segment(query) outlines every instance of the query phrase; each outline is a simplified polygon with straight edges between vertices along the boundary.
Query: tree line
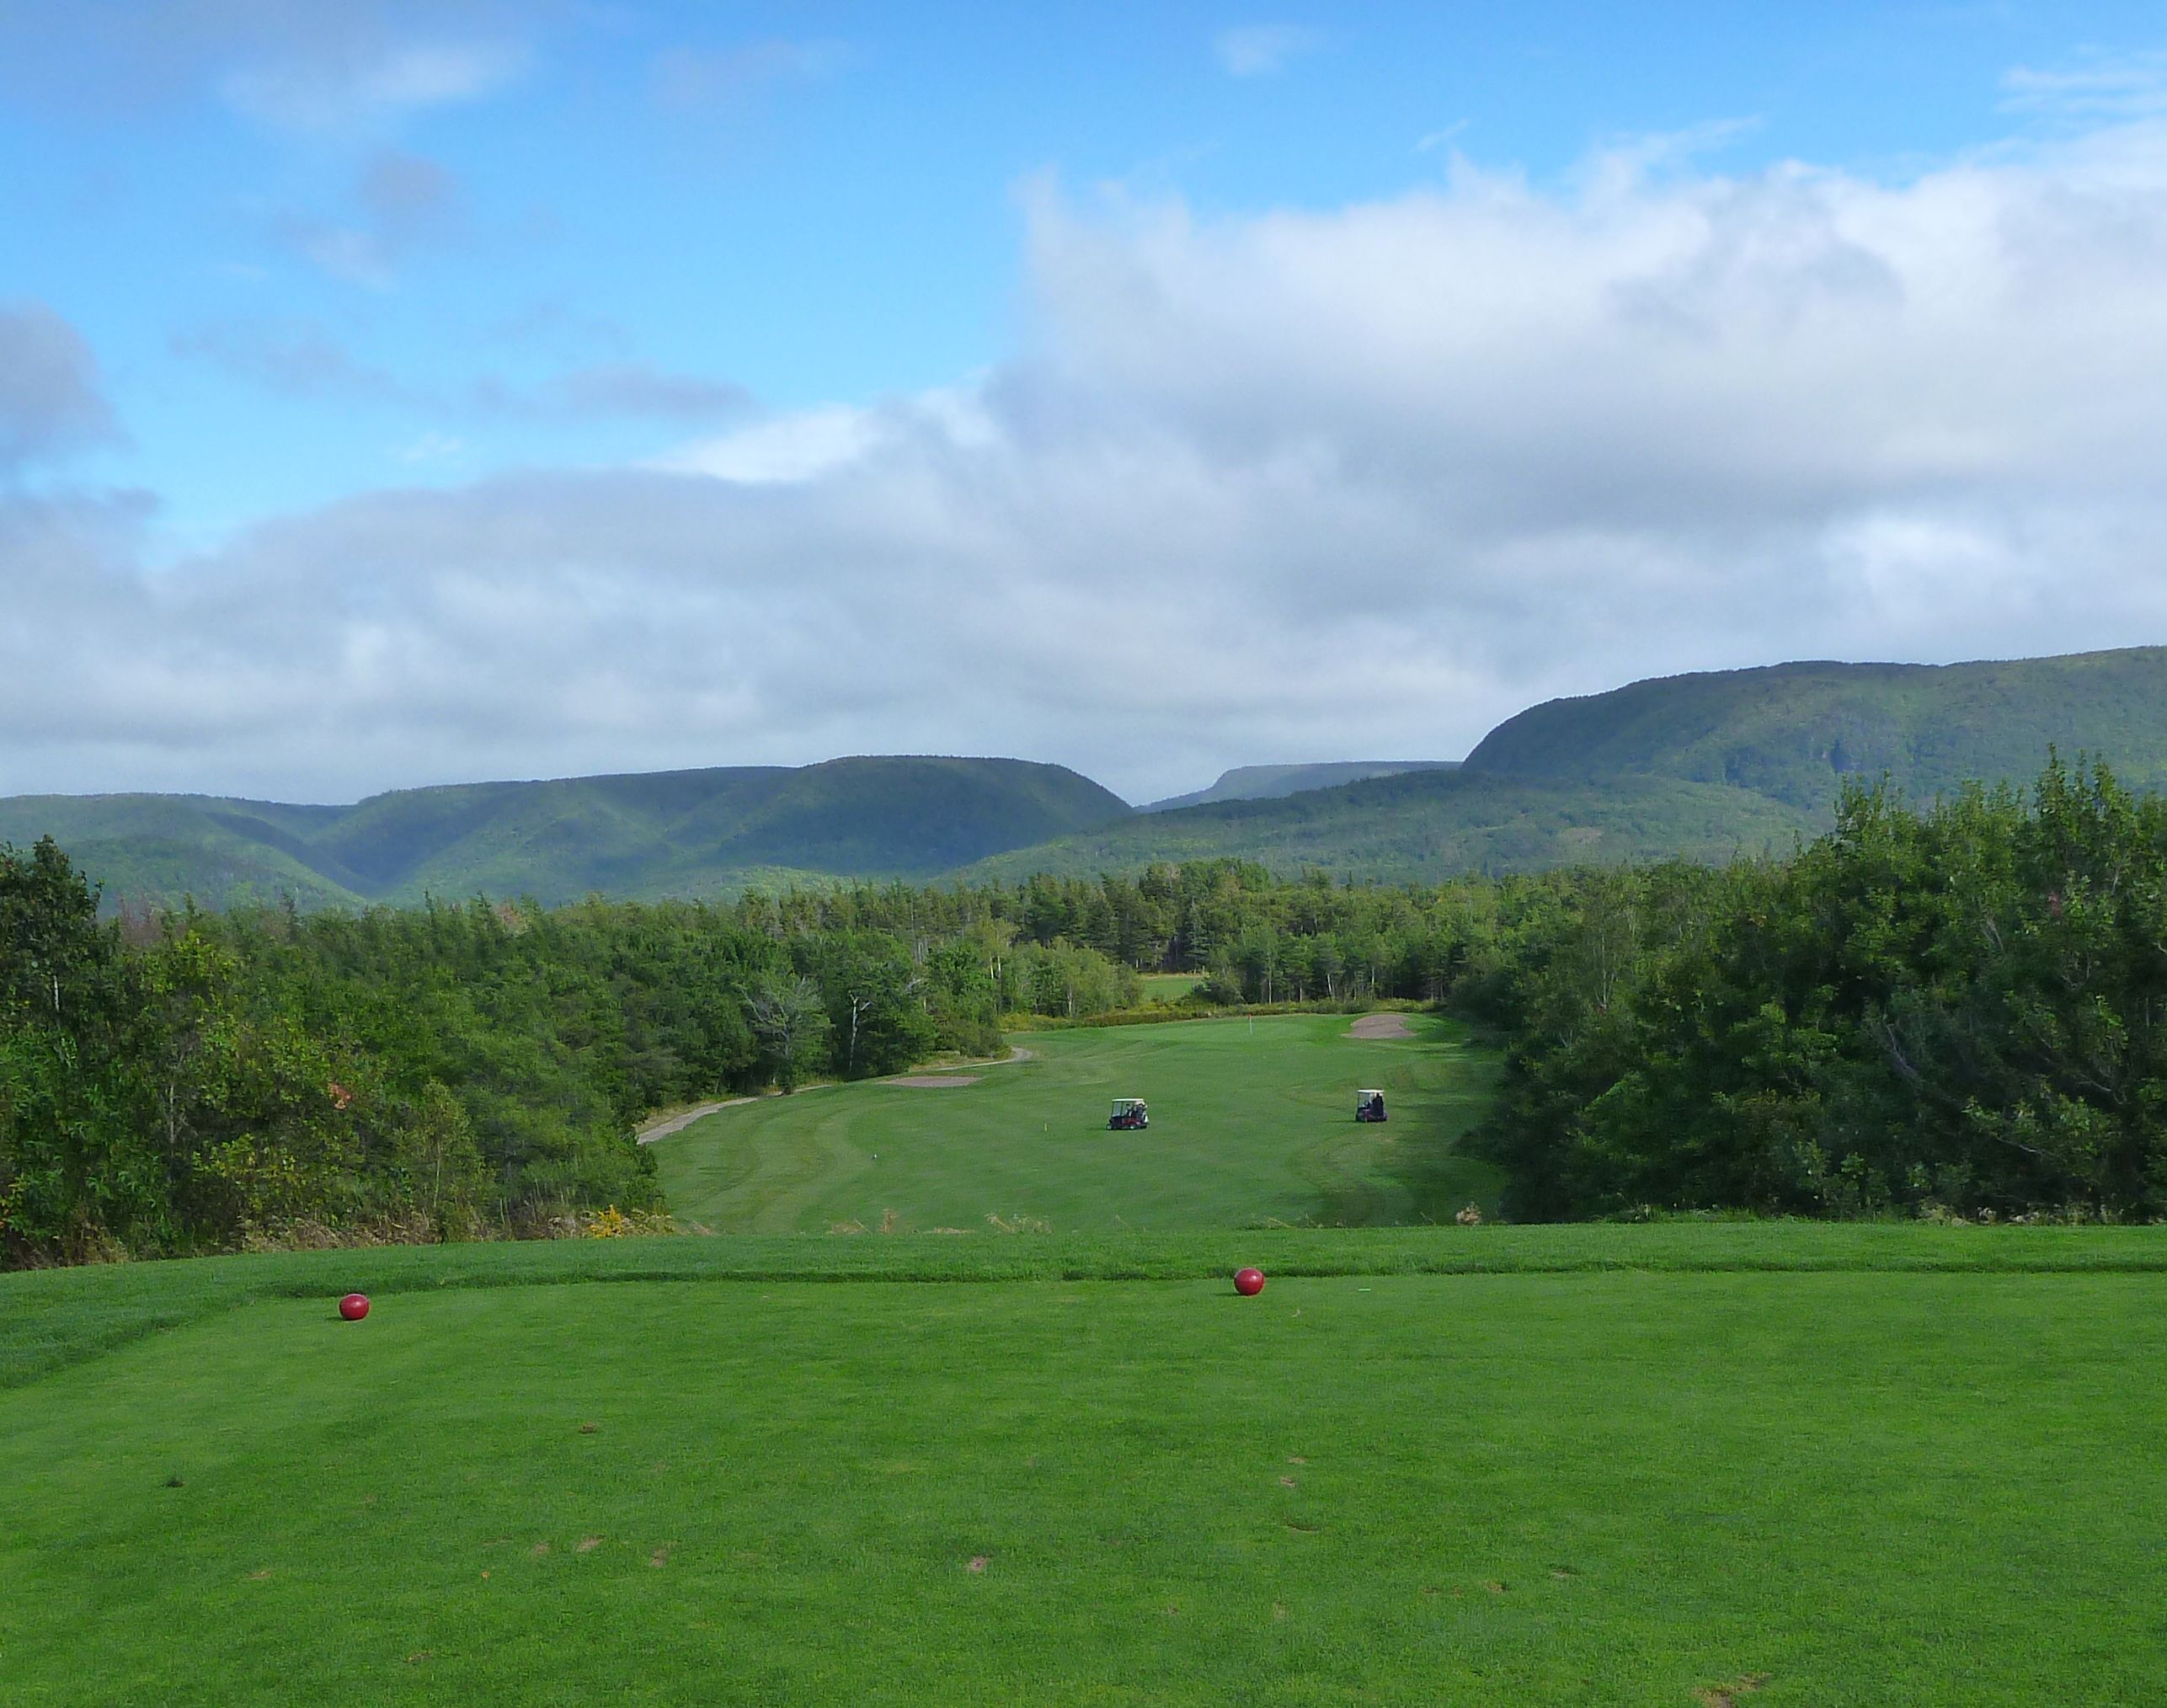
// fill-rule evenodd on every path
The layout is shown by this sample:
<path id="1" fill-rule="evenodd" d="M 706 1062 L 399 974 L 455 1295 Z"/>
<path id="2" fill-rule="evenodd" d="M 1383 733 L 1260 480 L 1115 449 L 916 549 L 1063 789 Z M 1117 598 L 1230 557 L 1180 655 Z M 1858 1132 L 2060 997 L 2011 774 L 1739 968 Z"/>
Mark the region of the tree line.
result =
<path id="1" fill-rule="evenodd" d="M 1415 887 L 1283 879 L 1236 860 L 1155 867 L 1137 875 L 963 888 L 867 883 L 707 903 L 458 904 L 302 915 L 290 908 L 109 914 L 57 846 L 0 851 L 0 1261 L 193 1252 L 320 1236 L 441 1238 L 534 1230 L 598 1207 L 660 1208 L 651 1165 L 631 1134 L 645 1113 L 713 1095 L 894 1072 L 940 1054 L 995 1054 L 1007 1012 L 1083 1018 L 1136 1006 L 1145 970 L 1200 974 L 1199 1005 L 1419 999 L 1490 1028 L 1508 1051 L 1503 1095 L 1476 1143 L 1508 1173 L 1508 1214 L 1531 1220 L 1705 1209 L 1811 1214 L 2148 1217 L 2167 1212 L 2167 806 L 2125 791 L 2106 768 L 2052 765 L 2030 791 L 1974 789 L 1921 809 L 1884 789 L 1852 788 L 1830 833 L 1784 859 L 1575 871 Z"/>
<path id="2" fill-rule="evenodd" d="M 289 909 L 99 917 L 96 895 L 49 840 L 27 852 L 0 850 L 0 1251 L 12 1262 L 207 1251 L 304 1237 L 458 1238 L 489 1230 L 527 1232 L 584 1209 L 659 1208 L 651 1163 L 631 1134 L 647 1111 L 718 1093 L 890 1072 L 942 1050 L 986 1054 L 999 1047 L 1000 990 L 976 944 L 961 937 L 912 945 L 892 932 L 853 926 L 781 936 L 739 925 L 729 912 L 684 903 L 647 906 L 600 902 L 555 910 L 485 903 L 302 915 Z"/>
<path id="3" fill-rule="evenodd" d="M 1540 1220 L 1695 1209 L 1812 1215 L 2142 1220 L 2167 1214 L 2167 801 L 2130 794 L 2104 766 L 2067 769 L 2057 760 L 2029 791 L 1970 788 L 1922 810 L 1884 787 L 1855 787 L 1842 798 L 1834 829 L 1787 860 L 1577 874 L 1542 907 L 1522 915 L 1495 978 L 1461 995 L 1511 1040 L 1504 1097 L 1481 1143 L 1510 1175 L 1509 1213 Z"/>
<path id="4" fill-rule="evenodd" d="M 50 839 L 27 851 L 0 848 L 0 1260 L 14 1262 L 227 1250 L 251 1243 L 358 1236 L 429 1239 L 536 1230 L 601 1206 L 660 1209 L 651 1163 L 631 1135 L 645 1113 L 703 1097 L 894 1072 L 942 1054 L 995 1054 L 1007 1012 L 1081 1018 L 1138 1007 L 1145 969 L 1203 973 L 1203 1004 L 1444 994 L 1466 927 L 1489 902 L 1481 883 L 1433 892 L 1284 883 L 1239 862 L 1157 867 L 1137 878 L 965 889 L 865 883 L 705 902 L 463 903 L 302 915 L 292 907 L 112 912 Z"/>

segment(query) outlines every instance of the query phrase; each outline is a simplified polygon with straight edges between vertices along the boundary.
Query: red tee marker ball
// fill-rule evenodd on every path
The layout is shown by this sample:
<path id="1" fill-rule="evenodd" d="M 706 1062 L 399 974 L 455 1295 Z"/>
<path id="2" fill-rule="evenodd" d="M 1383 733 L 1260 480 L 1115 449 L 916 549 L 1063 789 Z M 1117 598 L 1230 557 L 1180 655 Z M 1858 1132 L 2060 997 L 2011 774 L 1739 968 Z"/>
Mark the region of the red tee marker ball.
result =
<path id="1" fill-rule="evenodd" d="M 365 1294 L 352 1293 L 342 1297 L 339 1303 L 339 1312 L 343 1318 L 350 1321 L 361 1320 L 368 1315 L 371 1307 L 369 1300 Z"/>
<path id="2" fill-rule="evenodd" d="M 1233 1277 L 1236 1291 L 1245 1296 L 1255 1296 L 1264 1289 L 1266 1278 L 1262 1270 L 1253 1268 L 1241 1268 Z"/>

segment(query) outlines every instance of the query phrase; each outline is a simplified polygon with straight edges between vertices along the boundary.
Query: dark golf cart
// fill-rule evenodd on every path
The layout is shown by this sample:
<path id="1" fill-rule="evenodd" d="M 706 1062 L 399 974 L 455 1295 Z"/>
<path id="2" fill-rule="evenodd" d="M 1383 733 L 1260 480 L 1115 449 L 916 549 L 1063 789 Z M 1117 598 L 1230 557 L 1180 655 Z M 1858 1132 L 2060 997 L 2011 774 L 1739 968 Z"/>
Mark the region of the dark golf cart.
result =
<path id="1" fill-rule="evenodd" d="M 1384 1094 L 1381 1090 L 1361 1089 L 1357 1092 L 1358 1101 L 1355 1118 L 1358 1123 L 1385 1123 L 1387 1119 Z"/>
<path id="2" fill-rule="evenodd" d="M 1113 1100 L 1111 1114 L 1108 1124 L 1109 1129 L 1124 1130 L 1136 1130 L 1149 1128 L 1148 1109 L 1144 1099 L 1122 1097 Z"/>

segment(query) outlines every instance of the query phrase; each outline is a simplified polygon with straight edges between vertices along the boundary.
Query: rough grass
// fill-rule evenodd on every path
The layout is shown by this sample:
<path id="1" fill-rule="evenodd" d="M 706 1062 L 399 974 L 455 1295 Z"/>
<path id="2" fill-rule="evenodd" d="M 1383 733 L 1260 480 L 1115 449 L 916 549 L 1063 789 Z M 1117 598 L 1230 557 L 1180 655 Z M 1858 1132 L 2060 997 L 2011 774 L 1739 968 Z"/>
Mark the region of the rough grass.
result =
<path id="1" fill-rule="evenodd" d="M 1454 1148 L 1490 1105 L 1498 1060 L 1454 1022 L 1416 1016 L 1414 1038 L 1382 1042 L 1350 1038 L 1345 1015 L 1297 1015 L 1029 1034 L 1034 1059 L 987 1070 L 976 1085 L 938 1093 L 887 1083 L 863 1083 L 729 1108 L 655 1144 L 654 1153 L 673 1214 L 720 1233 L 818 1232 L 836 1226 L 984 1229 L 991 1217 L 1043 1220 L 1061 1232 L 1222 1228 L 1270 1223 L 1372 1225 L 1447 1221 L 1470 1200 L 1494 1204 L 1497 1174 Z M 1153 1124 L 1140 1134 L 1107 1131 L 1108 1100 L 1119 1094 L 1146 1097 Z M 1393 1119 L 1380 1127 L 1352 1120 L 1357 1086 L 1385 1088 Z"/>
<path id="2" fill-rule="evenodd" d="M 109 1318 L 108 1350 L 0 1393 L 0 1657 L 8 1704 L 366 1703 L 1697 1704 L 2104 1704 L 2150 1700 L 2167 1651 L 2158 1470 L 2167 1435 L 2167 1239 L 2154 1230 L 1719 1225 L 1130 1238 L 687 1241 L 310 1254 L 0 1278 L 0 1343 Z M 1223 1278 L 1237 1252 L 1274 1272 L 1260 1300 L 1237 1300 Z M 366 1323 L 337 1322 L 332 1298 L 353 1284 L 377 1295 Z M 153 1297 L 193 1313 L 166 1333 L 141 1332 Z M 1137 1282 L 1065 1278 L 1079 1273 L 1211 1276 Z"/>

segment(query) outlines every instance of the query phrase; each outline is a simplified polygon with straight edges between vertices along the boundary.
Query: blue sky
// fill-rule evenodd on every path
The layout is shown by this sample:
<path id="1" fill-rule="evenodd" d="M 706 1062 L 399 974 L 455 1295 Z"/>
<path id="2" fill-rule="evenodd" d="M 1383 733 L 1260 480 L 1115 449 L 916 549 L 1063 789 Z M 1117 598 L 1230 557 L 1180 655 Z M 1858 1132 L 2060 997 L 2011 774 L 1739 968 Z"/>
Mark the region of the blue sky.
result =
<path id="1" fill-rule="evenodd" d="M 2063 268 L 2027 313 L 2132 315 L 2096 417 L 2130 428 L 2156 327 L 2143 312 L 2157 216 L 2167 7 L 1390 4 L 1256 13 L 1190 7 L 435 5 L 203 0 L 139 8 L 0 0 L 0 302 L 18 327 L 19 414 L 0 488 L 0 591 L 51 590 L 61 553 L 147 626 L 159 679 L 0 746 L 0 790 L 136 786 L 270 788 L 312 798 L 471 774 L 813 758 L 911 743 L 1067 760 L 1137 795 L 1202 783 L 1220 763 L 1459 750 L 1526 700 L 1665 670 L 1758 662 L 1800 649 L 1924 657 L 2160 638 L 2138 570 L 2042 623 L 2041 588 L 2111 540 L 2138 566 L 2149 513 L 2036 429 L 2068 403 L 2013 384 L 1982 405 L 2010 436 L 1949 459 L 1976 416 L 1963 351 L 2043 266 Z M 1136 596 L 1111 559 L 1134 561 L 1228 657 L 1207 682 L 1150 687 L 1116 713 L 1092 705 L 1092 611 Z M 610 671 L 537 698 L 510 632 L 552 598 L 600 622 L 588 644 L 630 676 L 695 606 L 726 683 L 613 692 Z M 1652 291 L 1737 360 L 1668 407 L 1678 453 L 1607 509 L 1588 494 L 1600 451 L 1641 435 L 1627 371 L 1700 374 L 1703 358 L 1663 359 L 1656 321 L 1611 313 Z M 339 651 L 294 684 L 219 666 L 221 601 L 238 586 Z M 868 579 L 937 610 L 989 578 L 1030 592 L 991 630 L 846 633 Z M 1665 592 L 1570 643 L 1524 587 L 1577 552 L 1601 600 L 1642 574 Z M 1305 636 L 1364 648 L 1403 620 L 1404 666 L 1350 696 L 1290 662 Z M 1948 406 L 1930 423 L 1879 390 L 1866 338 L 1949 359 L 1915 381 Z M 1425 414 L 1461 395 L 1524 401 L 1529 413 L 1427 471 L 1422 459 L 1480 422 Z M 1801 618 L 1785 590 L 1817 573 L 1865 599 L 1852 626 Z M 825 702 L 761 684 L 772 655 L 818 656 L 837 656 Z M 1796 416 L 1801 436 L 1743 465 L 1711 426 Z M 1928 286 L 1938 252 L 2001 281 L 1958 312 Z M 583 509 L 526 564 L 506 545 L 572 489 Z M 1128 464 L 1196 483 L 1149 529 Z M 851 654 L 883 638 L 941 666 L 868 671 Z M 1844 320 L 1770 317 L 1842 280 Z M 2095 379 L 2089 353 L 2039 349 L 2031 371 Z M 937 686 L 955 667 L 1007 687 L 960 704 Z M 1881 447 L 1837 468 L 1813 423 Z M 1942 608 L 1951 580 L 1988 590 L 1958 619 Z M 348 734 L 391 697 L 396 729 Z M 1355 540 L 1368 568 L 1333 564 L 1330 542 Z M 1569 302 L 1603 303 L 1607 343 Z M 686 505 L 682 536 L 641 531 Z"/>
<path id="2" fill-rule="evenodd" d="M 1559 177 L 1606 140 L 1725 127 L 1704 153 L 1733 171 L 1787 157 L 1887 172 L 2040 125 L 2011 121 L 2006 74 L 2157 41 L 2162 8 L 2046 6 L 1377 6 L 1260 20 L 1208 8 L 990 7 L 697 6 L 478 11 L 417 36 L 478 59 L 470 83 L 430 101 L 302 93 L 334 111 L 267 112 L 230 86 L 250 67 L 307 52 L 234 28 L 144 88 L 83 99 L 112 53 L 51 52 L 69 88 L 18 88 L 0 132 L 0 208 L 8 294 L 58 304 L 98 351 L 131 442 L 99 472 L 159 492 L 173 527 L 195 541 L 264 515 L 379 483 L 457 479 L 539 460 L 623 458 L 668 443 L 667 420 L 507 421 L 462 401 L 479 384 L 536 385 L 570 366 L 627 361 L 744 388 L 758 405 L 786 409 L 937 387 L 1001 359 L 1020 337 L 1017 184 L 1034 173 L 1182 195 L 1202 213 L 1337 205 L 1436 179 L 1455 147 L 1486 164 Z M 358 185 L 387 156 L 430 163 L 446 201 L 378 259 L 329 249 L 336 233 L 373 231 Z M 284 393 L 221 366 L 209 348 L 250 329 L 288 348 L 334 348 L 383 384 Z"/>

